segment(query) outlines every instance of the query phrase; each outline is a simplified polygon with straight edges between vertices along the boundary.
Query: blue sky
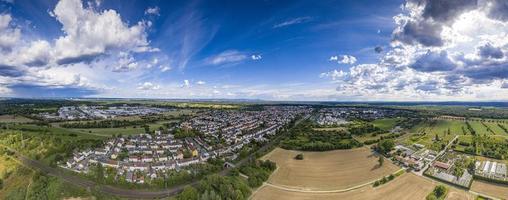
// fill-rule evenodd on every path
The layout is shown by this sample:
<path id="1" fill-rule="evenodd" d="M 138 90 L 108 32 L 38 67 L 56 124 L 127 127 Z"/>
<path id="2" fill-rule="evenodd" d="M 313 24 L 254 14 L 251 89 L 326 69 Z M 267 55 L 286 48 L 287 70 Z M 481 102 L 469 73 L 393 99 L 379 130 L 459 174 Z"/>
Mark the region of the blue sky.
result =
<path id="1" fill-rule="evenodd" d="M 508 17 L 503 14 L 508 8 L 504 1 L 451 0 L 445 2 L 434 0 L 397 0 L 380 2 L 375 0 L 284 1 L 280 0 L 248 1 L 131 1 L 109 0 L 84 1 L 80 0 L 43 1 L 1 0 L 0 8 L 0 96 L 17 97 L 125 97 L 148 98 L 211 98 L 292 100 L 508 100 L 508 61 L 504 55 L 508 47 L 508 40 L 502 37 L 508 32 Z M 480 35 L 473 27 L 472 22 L 485 24 Z"/>

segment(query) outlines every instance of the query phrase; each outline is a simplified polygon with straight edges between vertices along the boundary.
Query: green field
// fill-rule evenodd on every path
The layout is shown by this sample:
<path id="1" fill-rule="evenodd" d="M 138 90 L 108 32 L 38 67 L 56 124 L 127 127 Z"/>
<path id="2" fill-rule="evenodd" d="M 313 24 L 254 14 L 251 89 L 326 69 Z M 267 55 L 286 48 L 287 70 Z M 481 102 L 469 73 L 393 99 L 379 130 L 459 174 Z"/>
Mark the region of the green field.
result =
<path id="1" fill-rule="evenodd" d="M 384 119 L 379 119 L 372 121 L 373 125 L 379 128 L 387 131 L 392 129 L 401 119 L 395 118 L 382 118 Z"/>
<path id="2" fill-rule="evenodd" d="M 438 120 L 427 120 L 422 122 L 418 124 L 410 130 L 411 136 L 405 141 L 403 143 L 408 145 L 416 143 L 422 144 L 430 148 L 435 150 L 439 150 L 442 145 L 448 142 L 458 134 L 462 140 L 467 140 L 471 134 L 469 130 L 467 129 L 466 122 L 462 120 L 436 119 Z M 477 134 L 486 135 L 491 135 L 497 138 L 503 138 L 508 135 L 497 124 L 499 123 L 496 121 L 485 121 L 485 122 L 469 120 L 468 122 Z M 462 147 L 458 147 L 457 146 L 458 150 L 463 150 Z M 436 134 L 439 140 L 440 141 L 436 141 Z"/>

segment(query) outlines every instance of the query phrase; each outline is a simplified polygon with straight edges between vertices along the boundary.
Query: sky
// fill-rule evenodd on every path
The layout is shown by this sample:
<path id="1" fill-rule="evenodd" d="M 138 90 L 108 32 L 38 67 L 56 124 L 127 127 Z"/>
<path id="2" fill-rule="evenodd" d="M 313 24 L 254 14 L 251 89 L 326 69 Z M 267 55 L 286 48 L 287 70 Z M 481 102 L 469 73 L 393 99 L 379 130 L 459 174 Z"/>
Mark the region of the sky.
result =
<path id="1" fill-rule="evenodd" d="M 0 97 L 50 98 L 55 97 L 153 98 L 172 99 L 246 99 L 320 101 L 508 101 L 508 0 L 392 0 L 388 1 L 368 0 L 322 0 L 318 1 L 278 0 L 241 1 L 227 0 L 208 1 L 118 0 L 46 0 L 42 1 L 0 0 Z"/>

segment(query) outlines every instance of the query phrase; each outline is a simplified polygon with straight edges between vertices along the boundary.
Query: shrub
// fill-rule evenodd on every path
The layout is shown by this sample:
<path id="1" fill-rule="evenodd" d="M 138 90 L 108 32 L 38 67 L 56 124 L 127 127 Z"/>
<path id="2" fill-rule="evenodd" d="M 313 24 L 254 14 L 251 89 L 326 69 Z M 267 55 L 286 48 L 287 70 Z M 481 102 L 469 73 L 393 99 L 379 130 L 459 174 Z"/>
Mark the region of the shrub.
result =
<path id="1" fill-rule="evenodd" d="M 303 160 L 304 158 L 303 154 L 297 154 L 295 157 L 295 159 L 299 160 Z"/>

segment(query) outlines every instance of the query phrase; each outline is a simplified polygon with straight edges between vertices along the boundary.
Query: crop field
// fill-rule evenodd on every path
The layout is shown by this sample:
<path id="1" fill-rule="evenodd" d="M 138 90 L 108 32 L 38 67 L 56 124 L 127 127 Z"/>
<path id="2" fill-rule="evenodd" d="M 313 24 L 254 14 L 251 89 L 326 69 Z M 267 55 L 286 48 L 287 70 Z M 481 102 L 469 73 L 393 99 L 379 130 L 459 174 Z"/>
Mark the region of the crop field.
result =
<path id="1" fill-rule="evenodd" d="M 27 118 L 22 116 L 6 115 L 0 115 L 0 123 L 21 123 L 32 122 L 33 120 Z"/>
<path id="2" fill-rule="evenodd" d="M 321 199 L 351 199 L 374 200 L 410 199 L 419 200 L 424 200 L 428 193 L 432 191 L 435 185 L 433 181 L 420 177 L 411 173 L 406 173 L 397 178 L 396 179 L 378 187 L 366 186 L 350 191 L 339 193 L 311 193 L 303 191 L 289 191 L 283 190 L 267 185 L 263 186 L 256 192 L 252 195 L 252 199 L 274 200 L 283 199 L 294 200 Z M 452 188 L 448 188 L 450 189 L 446 199 L 461 200 L 471 200 L 475 198 L 471 195 L 464 191 Z"/>
<path id="3" fill-rule="evenodd" d="M 506 185 L 497 184 L 493 183 L 476 180 L 475 180 L 472 185 L 471 190 L 482 193 L 487 194 L 491 196 L 503 199 L 508 199 L 508 186 Z"/>
<path id="4" fill-rule="evenodd" d="M 308 152 L 292 151 L 278 148 L 273 151 L 262 158 L 276 162 L 278 167 L 268 181 L 269 183 L 286 187 L 309 190 L 330 190 L 343 189 L 372 181 L 397 171 L 398 167 L 386 161 L 383 166 L 379 166 L 377 157 L 373 155 L 369 149 L 365 148 L 360 148 L 349 150 L 338 150 L 322 152 Z M 293 158 L 299 153 L 303 153 L 304 159 L 299 161 Z"/>

